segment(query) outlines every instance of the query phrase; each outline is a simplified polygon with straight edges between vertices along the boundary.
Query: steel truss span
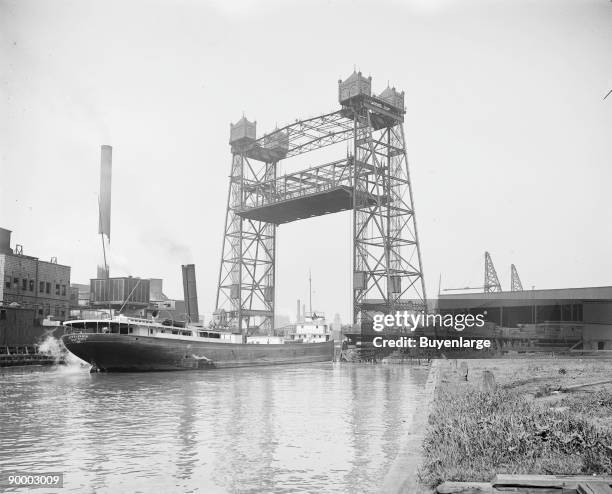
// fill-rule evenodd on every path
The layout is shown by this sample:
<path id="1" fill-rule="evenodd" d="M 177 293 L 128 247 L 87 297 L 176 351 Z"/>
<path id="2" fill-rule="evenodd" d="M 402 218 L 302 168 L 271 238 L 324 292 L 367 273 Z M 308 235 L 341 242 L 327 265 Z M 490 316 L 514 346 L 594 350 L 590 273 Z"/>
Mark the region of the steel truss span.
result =
<path id="1" fill-rule="evenodd" d="M 404 95 L 389 87 L 378 96 L 371 95 L 371 79 L 354 72 L 346 81 L 339 81 L 339 99 L 341 107 L 338 111 L 296 122 L 257 138 L 255 122 L 250 122 L 244 117 L 230 128 L 231 168 L 215 315 L 215 323 L 243 334 L 272 332 L 274 324 L 276 228 L 285 223 L 345 210 L 352 210 L 353 236 L 353 323 L 363 331 L 371 331 L 374 313 L 393 313 L 398 310 L 426 310 L 426 294 L 403 127 Z M 337 160 L 281 176 L 277 175 L 279 161 L 348 140 L 351 152 Z"/>

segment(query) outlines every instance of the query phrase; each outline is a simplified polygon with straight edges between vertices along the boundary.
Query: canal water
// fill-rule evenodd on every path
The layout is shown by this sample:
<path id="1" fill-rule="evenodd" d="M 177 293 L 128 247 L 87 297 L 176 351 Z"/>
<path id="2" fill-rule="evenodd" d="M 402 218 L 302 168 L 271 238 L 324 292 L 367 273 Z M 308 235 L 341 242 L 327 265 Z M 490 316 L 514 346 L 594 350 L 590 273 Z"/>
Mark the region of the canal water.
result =
<path id="1" fill-rule="evenodd" d="M 319 364 L 195 372 L 107 374 L 89 374 L 86 369 L 62 366 L 46 370 L 0 372 L 0 471 L 64 472 L 64 487 L 56 492 L 100 493 L 157 492 L 161 493 L 188 492 L 213 493 L 378 492 L 385 476 L 402 445 L 422 396 L 428 369 L 401 365 Z"/>

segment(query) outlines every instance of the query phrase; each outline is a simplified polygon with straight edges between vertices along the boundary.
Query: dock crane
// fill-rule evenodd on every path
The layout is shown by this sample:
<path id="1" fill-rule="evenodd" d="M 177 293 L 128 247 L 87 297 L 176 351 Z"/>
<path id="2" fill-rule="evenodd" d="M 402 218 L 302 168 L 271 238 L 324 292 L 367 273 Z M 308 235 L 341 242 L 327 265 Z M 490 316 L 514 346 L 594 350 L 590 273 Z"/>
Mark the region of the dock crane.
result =
<path id="1" fill-rule="evenodd" d="M 502 291 L 500 283 L 489 252 L 485 252 L 485 267 L 484 288 L 486 293 L 498 292 Z"/>
<path id="2" fill-rule="evenodd" d="M 515 265 L 511 263 L 511 291 L 523 291 L 523 287 L 517 270 Z"/>

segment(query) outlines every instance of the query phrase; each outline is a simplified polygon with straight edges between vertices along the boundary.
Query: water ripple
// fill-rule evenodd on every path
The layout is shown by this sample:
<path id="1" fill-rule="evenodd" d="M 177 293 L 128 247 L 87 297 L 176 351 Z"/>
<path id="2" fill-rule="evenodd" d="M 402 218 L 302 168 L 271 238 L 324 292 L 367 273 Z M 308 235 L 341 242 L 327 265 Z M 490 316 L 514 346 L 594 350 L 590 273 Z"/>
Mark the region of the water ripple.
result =
<path id="1" fill-rule="evenodd" d="M 0 374 L 0 470 L 65 471 L 64 492 L 205 493 L 376 492 L 385 474 L 400 449 L 420 399 L 426 371 L 402 366 L 312 364 L 301 366 L 175 373 L 120 374 L 90 374 L 86 371 L 70 372 L 61 369 L 33 372 L 5 372 Z"/>

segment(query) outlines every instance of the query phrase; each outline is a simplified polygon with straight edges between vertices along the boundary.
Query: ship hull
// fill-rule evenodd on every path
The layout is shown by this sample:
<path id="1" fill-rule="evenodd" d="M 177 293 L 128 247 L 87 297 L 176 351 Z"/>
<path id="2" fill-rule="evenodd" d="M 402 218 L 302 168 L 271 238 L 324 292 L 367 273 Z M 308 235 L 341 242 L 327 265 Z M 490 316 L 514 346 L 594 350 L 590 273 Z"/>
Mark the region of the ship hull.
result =
<path id="1" fill-rule="evenodd" d="M 78 357 L 92 365 L 94 370 L 107 372 L 161 371 L 244 367 L 255 366 L 308 363 L 331 361 L 333 357 L 333 341 L 307 344 L 247 344 L 202 342 L 190 340 L 166 339 L 156 337 L 93 333 L 74 333 L 63 335 L 62 340 L 67 349 Z"/>

